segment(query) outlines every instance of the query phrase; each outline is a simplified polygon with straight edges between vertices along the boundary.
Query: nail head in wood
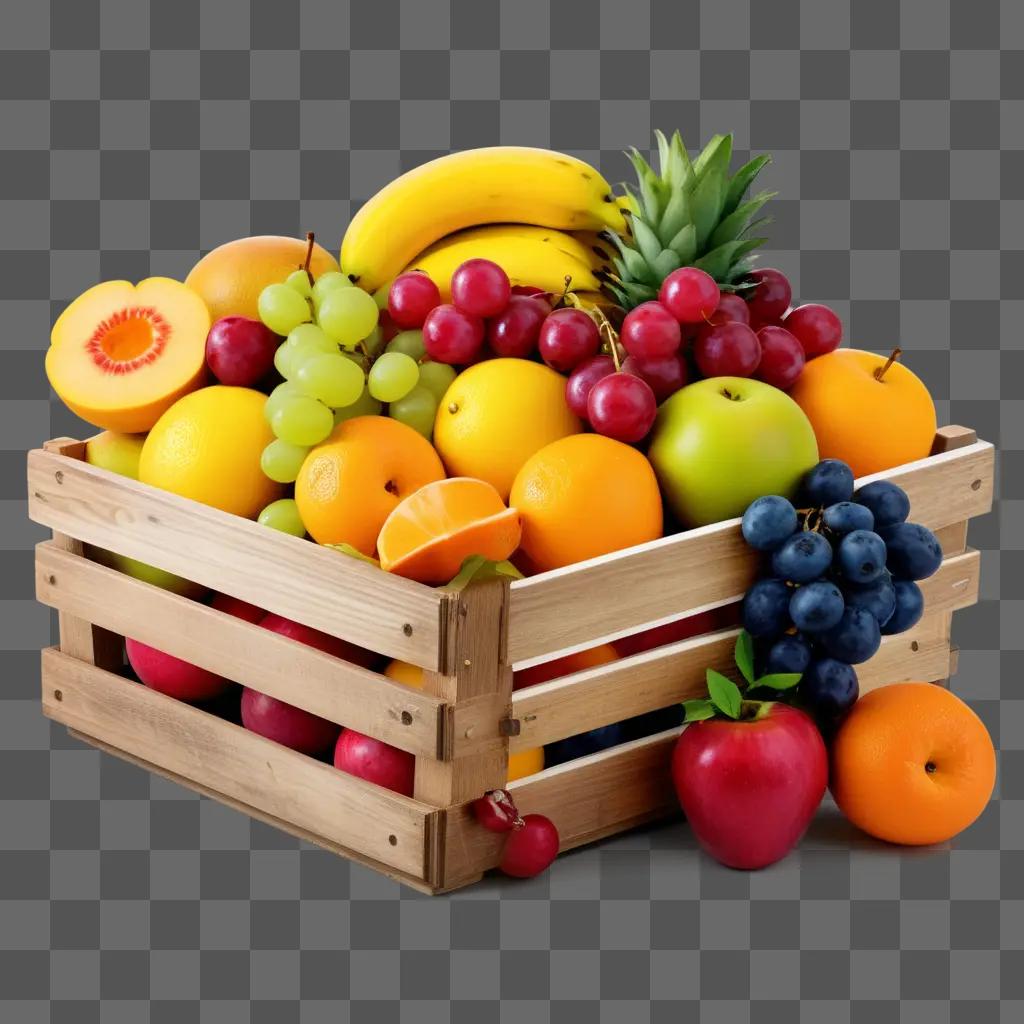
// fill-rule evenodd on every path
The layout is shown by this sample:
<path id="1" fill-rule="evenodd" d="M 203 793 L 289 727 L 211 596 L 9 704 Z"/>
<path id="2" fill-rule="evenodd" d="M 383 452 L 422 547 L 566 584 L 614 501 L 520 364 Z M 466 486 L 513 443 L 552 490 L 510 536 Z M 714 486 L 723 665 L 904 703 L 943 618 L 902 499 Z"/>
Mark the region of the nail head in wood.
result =
<path id="1" fill-rule="evenodd" d="M 60 689 L 54 690 L 54 699 L 58 702 L 62 702 L 63 698 L 63 693 Z"/>
<path id="2" fill-rule="evenodd" d="M 63 471 L 59 470 L 55 472 L 55 479 L 57 484 L 62 484 L 63 480 Z"/>
<path id="3" fill-rule="evenodd" d="M 975 479 L 971 484 L 971 489 L 974 491 L 978 491 L 982 485 L 982 479 Z"/>
<path id="4" fill-rule="evenodd" d="M 391 846 L 397 846 L 398 841 L 396 835 L 392 834 L 389 834 L 388 841 Z"/>
<path id="5" fill-rule="evenodd" d="M 56 584 L 56 576 L 50 573 L 47 577 L 47 583 L 52 586 Z"/>
<path id="6" fill-rule="evenodd" d="M 403 725 L 411 725 L 413 721 L 413 715 L 408 711 L 402 711 L 401 716 L 401 721 Z"/>
<path id="7" fill-rule="evenodd" d="M 412 636 L 413 632 L 413 626 L 409 623 L 405 623 L 402 628 L 403 634 L 408 637 Z"/>
<path id="8" fill-rule="evenodd" d="M 918 641 L 914 640 L 911 644 L 911 651 L 917 652 L 920 646 Z"/>

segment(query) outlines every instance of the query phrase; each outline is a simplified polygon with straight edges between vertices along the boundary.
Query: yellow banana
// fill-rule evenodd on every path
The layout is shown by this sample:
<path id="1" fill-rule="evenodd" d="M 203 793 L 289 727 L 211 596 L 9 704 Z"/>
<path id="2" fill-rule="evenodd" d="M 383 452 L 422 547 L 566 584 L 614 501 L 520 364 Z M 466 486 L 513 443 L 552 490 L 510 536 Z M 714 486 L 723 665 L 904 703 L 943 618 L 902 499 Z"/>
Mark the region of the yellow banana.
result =
<path id="1" fill-rule="evenodd" d="M 557 230 L 523 225 L 487 225 L 462 231 L 441 239 L 411 261 L 407 268 L 425 271 L 439 287 L 444 301 L 450 301 L 450 279 L 456 268 L 470 258 L 483 258 L 495 262 L 505 270 L 513 285 L 531 285 L 558 294 L 564 290 L 566 277 L 570 278 L 573 290 L 597 291 L 601 286 L 589 262 L 586 248 L 570 236 Z M 378 290 L 377 295 L 386 294 L 389 285 L 385 284 Z"/>
<path id="2" fill-rule="evenodd" d="M 571 236 L 588 252 L 588 260 L 592 266 L 611 268 L 612 258 L 617 252 L 616 246 L 599 232 L 589 231 L 574 231 Z"/>
<path id="3" fill-rule="evenodd" d="M 361 207 L 350 223 L 341 245 L 341 266 L 364 290 L 373 291 L 397 274 L 429 246 L 446 235 L 474 225 L 517 222 L 565 230 L 626 230 L 623 216 L 607 182 L 592 166 L 571 156 L 538 148 L 503 146 L 464 151 L 443 156 L 411 170 L 384 187 Z"/>

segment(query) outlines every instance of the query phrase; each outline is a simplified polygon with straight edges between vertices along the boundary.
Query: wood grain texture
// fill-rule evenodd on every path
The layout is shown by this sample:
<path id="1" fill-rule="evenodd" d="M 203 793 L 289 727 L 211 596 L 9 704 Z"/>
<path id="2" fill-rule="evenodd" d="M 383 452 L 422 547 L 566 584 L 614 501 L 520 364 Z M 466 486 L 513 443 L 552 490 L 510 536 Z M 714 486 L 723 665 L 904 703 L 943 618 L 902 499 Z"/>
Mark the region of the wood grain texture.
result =
<path id="1" fill-rule="evenodd" d="M 322 717 L 360 731 L 412 753 L 436 757 L 441 754 L 445 706 L 441 700 L 210 607 L 153 586 L 99 564 L 57 549 L 51 542 L 36 547 L 36 599 L 67 614 L 90 618 L 118 635 L 130 637 Z"/>
<path id="2" fill-rule="evenodd" d="M 384 573 L 369 564 L 221 511 L 53 453 L 36 449 L 28 454 L 29 516 L 36 522 L 90 544 L 132 557 L 368 648 L 433 670 L 438 667 L 441 596 L 430 588 Z"/>
<path id="3" fill-rule="evenodd" d="M 429 870 L 427 821 L 433 809 L 351 776 L 191 706 L 50 649 L 43 652 L 43 710 L 48 717 L 172 773 L 201 784 L 218 793 L 415 877 L 427 880 Z"/>
<path id="4" fill-rule="evenodd" d="M 757 556 L 744 544 L 737 519 L 661 539 L 572 566 L 512 583 L 508 660 L 516 664 L 587 646 L 634 631 L 646 623 L 738 599 L 756 576 Z M 885 478 L 904 488 L 910 496 L 913 520 L 937 530 L 989 511 L 992 505 L 994 450 L 988 442 L 978 442 L 862 479 L 858 484 Z"/>

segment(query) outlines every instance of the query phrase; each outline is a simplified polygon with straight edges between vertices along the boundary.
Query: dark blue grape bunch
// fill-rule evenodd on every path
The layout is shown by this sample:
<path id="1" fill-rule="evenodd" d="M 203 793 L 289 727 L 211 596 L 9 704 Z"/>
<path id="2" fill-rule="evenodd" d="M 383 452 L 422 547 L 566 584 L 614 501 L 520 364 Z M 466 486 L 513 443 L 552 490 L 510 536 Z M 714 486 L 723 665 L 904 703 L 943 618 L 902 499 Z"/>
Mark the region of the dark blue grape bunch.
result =
<path id="1" fill-rule="evenodd" d="M 825 459 L 806 474 L 797 491 L 797 504 L 775 494 L 758 498 L 747 508 L 740 527 L 747 544 L 764 554 L 770 571 L 749 588 L 742 605 L 743 626 L 756 642 L 759 660 L 766 672 L 803 674 L 795 693 L 827 736 L 834 732 L 858 697 L 859 689 L 855 666 L 870 659 L 878 650 L 883 636 L 904 632 L 920 620 L 925 602 L 917 582 L 935 573 L 942 561 L 941 547 L 935 535 L 924 526 L 907 522 L 911 504 L 904 490 L 887 481 L 873 481 L 856 490 L 851 467 L 837 459 Z"/>

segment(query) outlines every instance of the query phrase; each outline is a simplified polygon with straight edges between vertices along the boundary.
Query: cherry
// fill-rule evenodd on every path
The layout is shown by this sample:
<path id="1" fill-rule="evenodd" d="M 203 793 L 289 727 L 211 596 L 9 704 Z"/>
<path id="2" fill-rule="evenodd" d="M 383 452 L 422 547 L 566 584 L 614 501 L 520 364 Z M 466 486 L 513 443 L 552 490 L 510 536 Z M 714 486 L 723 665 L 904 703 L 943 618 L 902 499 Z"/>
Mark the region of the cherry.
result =
<path id="1" fill-rule="evenodd" d="M 487 322 L 487 339 L 490 347 L 497 356 L 527 358 L 536 349 L 540 328 L 549 312 L 549 308 L 543 300 L 529 295 L 513 293 L 504 310 Z"/>
<path id="2" fill-rule="evenodd" d="M 430 311 L 423 324 L 423 336 L 426 353 L 433 361 L 451 364 L 465 364 L 471 362 L 480 351 L 484 336 L 484 323 L 480 318 L 465 312 L 452 304 L 440 304 Z"/>
<path id="3" fill-rule="evenodd" d="M 666 307 L 657 301 L 648 301 L 636 307 L 626 314 L 620 332 L 620 338 L 628 354 L 639 359 L 652 360 L 674 355 L 680 349 L 682 337 L 679 324 Z"/>
<path id="4" fill-rule="evenodd" d="M 600 334 L 596 323 L 588 314 L 577 308 L 567 307 L 553 311 L 547 316 L 540 328 L 538 346 L 541 357 L 547 365 L 559 372 L 569 372 L 598 352 L 600 345 Z"/>
<path id="5" fill-rule="evenodd" d="M 403 329 L 415 329 L 421 327 L 428 313 L 441 303 L 440 291 L 437 286 L 427 274 L 421 271 L 410 271 L 398 275 L 392 283 L 388 295 L 388 309 L 391 318 L 397 326 Z"/>
<path id="6" fill-rule="evenodd" d="M 656 401 L 660 403 L 685 385 L 688 378 L 688 368 L 685 360 L 679 353 L 654 360 L 639 360 L 632 356 L 628 357 L 622 365 L 623 371 L 634 374 L 647 382 L 654 393 Z"/>
<path id="7" fill-rule="evenodd" d="M 720 303 L 720 290 L 714 279 L 704 271 L 694 267 L 683 267 L 672 272 L 663 280 L 658 297 L 660 302 L 679 323 L 698 323 L 708 318 Z"/>
<path id="8" fill-rule="evenodd" d="M 657 404 L 653 390 L 646 381 L 630 373 L 616 372 L 604 377 L 596 382 L 591 389 L 587 401 L 587 416 L 595 431 L 605 436 L 628 443 L 640 441 L 647 435 L 653 425 L 657 410 Z"/>
<path id="9" fill-rule="evenodd" d="M 244 387 L 254 387 L 272 368 L 275 353 L 282 340 L 259 320 L 239 315 L 218 318 L 210 327 L 205 346 L 206 362 L 213 374 L 221 384 Z"/>
<path id="10" fill-rule="evenodd" d="M 475 258 L 466 261 L 457 268 L 451 278 L 451 291 L 453 304 L 464 312 L 477 317 L 488 317 L 497 315 L 508 303 L 511 291 L 509 279 L 506 273 L 497 263 L 481 258 Z"/>
<path id="11" fill-rule="evenodd" d="M 522 826 L 513 829 L 506 841 L 499 867 L 505 873 L 513 877 L 524 878 L 534 877 L 547 869 L 557 856 L 559 847 L 559 835 L 556 827 L 546 815 L 528 814 L 522 818 Z"/>
<path id="12" fill-rule="evenodd" d="M 508 790 L 492 790 L 474 801 L 471 806 L 476 820 L 490 831 L 502 833 L 512 831 L 517 825 L 522 826 L 523 822 Z"/>
<path id="13" fill-rule="evenodd" d="M 787 329 L 775 326 L 765 326 L 756 333 L 761 347 L 761 359 L 755 374 L 756 378 L 785 391 L 791 387 L 800 375 L 805 364 L 805 354 L 799 341 Z"/>
<path id="14" fill-rule="evenodd" d="M 751 314 L 747 303 L 735 293 L 722 293 L 718 305 L 709 319 L 715 323 L 722 323 L 732 321 L 749 324 Z"/>
<path id="15" fill-rule="evenodd" d="M 749 278 L 757 284 L 747 301 L 751 319 L 764 322 L 778 319 L 786 313 L 792 297 L 792 290 L 788 278 L 779 270 L 772 268 L 762 268 L 752 272 Z"/>
<path id="16" fill-rule="evenodd" d="M 588 417 L 588 399 L 593 386 L 600 380 L 615 372 L 616 368 L 612 355 L 598 354 L 579 364 L 566 381 L 566 403 L 574 414 L 583 419 Z"/>
<path id="17" fill-rule="evenodd" d="M 822 304 L 811 303 L 799 306 L 788 313 L 782 325 L 799 340 L 808 359 L 829 353 L 838 347 L 842 338 L 842 324 L 837 314 L 828 307 Z"/>
<path id="18" fill-rule="evenodd" d="M 756 335 L 749 326 L 734 321 L 721 324 L 712 324 L 700 332 L 694 346 L 694 353 L 698 368 L 705 377 L 727 376 L 746 377 L 752 376 L 760 361 L 760 345 Z"/>

